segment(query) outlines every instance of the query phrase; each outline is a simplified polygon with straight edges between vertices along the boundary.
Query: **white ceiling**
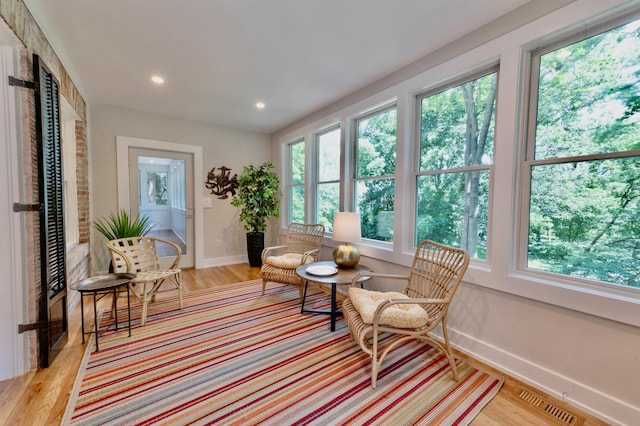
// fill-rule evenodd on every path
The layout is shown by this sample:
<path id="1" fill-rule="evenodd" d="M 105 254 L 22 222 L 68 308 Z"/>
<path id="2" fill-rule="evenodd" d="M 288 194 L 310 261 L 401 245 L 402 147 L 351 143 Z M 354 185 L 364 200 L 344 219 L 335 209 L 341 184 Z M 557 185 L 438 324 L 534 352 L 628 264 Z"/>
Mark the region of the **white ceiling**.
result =
<path id="1" fill-rule="evenodd" d="M 88 104 L 99 103 L 261 132 L 271 133 L 403 67 L 524 4 L 527 0 L 108 0 L 24 0 L 64 64 Z M 151 74 L 160 74 L 167 81 L 158 88 L 150 82 Z M 266 102 L 266 108 L 260 112 L 254 106 L 257 101 Z"/>

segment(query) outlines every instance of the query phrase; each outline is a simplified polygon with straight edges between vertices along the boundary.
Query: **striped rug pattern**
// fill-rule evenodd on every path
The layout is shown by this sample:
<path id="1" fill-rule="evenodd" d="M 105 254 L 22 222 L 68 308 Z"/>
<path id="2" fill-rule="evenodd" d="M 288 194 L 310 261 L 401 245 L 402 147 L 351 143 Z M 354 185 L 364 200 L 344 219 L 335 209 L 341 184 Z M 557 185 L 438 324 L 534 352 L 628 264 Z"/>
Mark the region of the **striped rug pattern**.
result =
<path id="1" fill-rule="evenodd" d="M 453 381 L 446 359 L 439 352 L 427 346 L 410 342 L 391 352 L 386 358 L 375 390 L 371 390 L 369 358 L 350 339 L 345 320 L 339 319 L 335 332 L 330 332 L 328 315 L 300 314 L 297 288 L 271 284 L 263 297 L 259 280 L 185 294 L 184 310 L 177 310 L 177 300 L 170 298 L 151 303 L 146 326 L 139 328 L 139 305 L 132 308 L 133 329 L 131 339 L 126 331 L 108 331 L 100 335 L 100 351 L 90 353 L 95 347 L 90 340 L 63 423 L 75 425 L 106 424 L 183 424 L 292 425 L 385 424 L 466 425 L 502 387 L 503 380 L 459 360 L 460 381 Z M 317 308 L 328 307 L 330 298 L 318 291 L 306 299 Z M 111 319 L 104 315 L 103 326 Z M 127 318 L 125 311 L 117 317 Z"/>

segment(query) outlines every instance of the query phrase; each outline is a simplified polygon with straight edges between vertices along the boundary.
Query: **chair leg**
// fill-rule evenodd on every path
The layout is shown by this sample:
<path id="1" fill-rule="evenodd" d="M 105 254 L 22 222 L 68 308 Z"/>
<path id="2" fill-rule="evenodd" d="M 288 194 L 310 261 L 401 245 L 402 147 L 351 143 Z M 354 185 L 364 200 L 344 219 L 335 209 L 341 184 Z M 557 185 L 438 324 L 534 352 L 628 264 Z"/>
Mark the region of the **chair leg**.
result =
<path id="1" fill-rule="evenodd" d="M 181 278 L 181 274 L 179 271 L 176 277 L 179 294 L 179 304 L 181 311 L 183 308 L 183 291 Z"/>
<path id="2" fill-rule="evenodd" d="M 372 338 L 371 373 L 371 383 L 372 389 L 375 389 L 377 384 L 377 376 L 380 368 L 381 360 L 378 360 L 378 331 L 374 327 Z"/>
<path id="3" fill-rule="evenodd" d="M 446 325 L 446 316 L 442 321 L 441 325 L 442 325 L 443 336 L 444 340 L 443 351 L 450 365 L 452 371 L 453 379 L 458 382 L 459 379 L 455 362 L 451 349 L 449 342 L 447 330 Z"/>
<path id="4" fill-rule="evenodd" d="M 142 306 L 140 324 L 142 326 L 144 326 L 146 322 L 148 304 L 150 299 L 148 295 L 146 290 L 147 288 L 148 282 L 144 282 L 142 290 Z"/>
<path id="5" fill-rule="evenodd" d="M 304 290 L 303 286 L 299 285 L 297 286 L 299 291 L 300 297 L 300 303 L 302 304 L 304 300 L 305 295 L 304 294 Z"/>
<path id="6" fill-rule="evenodd" d="M 266 280 L 263 279 L 262 286 L 262 295 L 266 294 L 265 293 L 266 285 Z"/>

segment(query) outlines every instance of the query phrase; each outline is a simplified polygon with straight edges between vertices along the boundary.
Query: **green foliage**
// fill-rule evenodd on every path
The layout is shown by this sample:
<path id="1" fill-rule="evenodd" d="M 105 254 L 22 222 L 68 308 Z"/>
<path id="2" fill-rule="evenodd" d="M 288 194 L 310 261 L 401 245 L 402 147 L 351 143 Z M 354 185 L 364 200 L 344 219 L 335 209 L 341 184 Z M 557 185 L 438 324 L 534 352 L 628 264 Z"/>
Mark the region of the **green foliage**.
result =
<path id="1" fill-rule="evenodd" d="M 121 210 L 117 213 L 111 213 L 108 218 L 102 218 L 93 222 L 94 228 L 104 235 L 108 240 L 112 240 L 129 237 L 142 236 L 146 235 L 153 227 L 150 223 L 150 217 L 141 217 L 140 214 L 134 217 L 124 210 Z"/>
<path id="2" fill-rule="evenodd" d="M 162 173 L 154 173 L 154 186 L 155 190 L 153 194 L 155 198 L 155 205 L 168 205 L 167 194 L 167 190 L 168 174 L 164 172 Z"/>
<path id="3" fill-rule="evenodd" d="M 241 207 L 240 220 L 244 222 L 244 228 L 250 232 L 264 232 L 266 229 L 266 220 L 270 217 L 279 217 L 279 204 L 280 198 L 279 179 L 277 175 L 273 170 L 274 167 L 272 163 L 265 163 L 257 168 L 252 165 L 243 167 L 243 173 L 237 178 L 238 184 L 237 192 L 233 197 L 231 201 L 232 206 Z"/>
<path id="4" fill-rule="evenodd" d="M 358 209 L 361 216 L 362 237 L 383 241 L 393 241 L 393 230 L 392 221 L 394 210 L 394 201 L 395 183 L 394 179 L 396 159 L 396 140 L 397 112 L 395 108 L 359 121 L 358 130 L 357 178 L 363 179 L 357 182 L 356 192 Z"/>
<path id="5" fill-rule="evenodd" d="M 290 180 L 291 184 L 289 197 L 290 203 L 289 207 L 290 209 L 288 217 L 289 222 L 294 222 L 305 223 L 305 206 L 304 189 L 305 167 L 305 146 L 304 142 L 298 142 L 290 145 Z"/>
<path id="6" fill-rule="evenodd" d="M 318 213 L 318 223 L 324 225 L 326 230 L 333 231 L 333 222 L 334 214 L 339 210 L 339 196 L 340 184 L 331 182 L 332 183 L 318 184 L 317 189 L 317 193 L 318 203 L 317 207 Z"/>
<path id="7" fill-rule="evenodd" d="M 533 165 L 531 169 L 531 185 L 529 227 L 528 267 L 536 269 L 622 285 L 640 287 L 640 158 L 631 151 L 639 149 L 640 87 L 640 39 L 638 35 L 640 20 L 542 55 L 540 61 L 535 150 L 535 160 L 571 157 L 575 161 Z M 616 158 L 598 159 L 579 157 L 604 153 L 618 153 Z"/>
<path id="8" fill-rule="evenodd" d="M 340 194 L 340 160 L 341 146 L 340 142 L 341 128 L 336 128 L 319 135 L 317 139 L 318 161 L 318 183 L 316 187 L 317 213 L 317 222 L 325 226 L 325 229 L 330 232 L 333 230 L 333 222 L 334 214 L 339 210 Z"/>
<path id="9" fill-rule="evenodd" d="M 417 176 L 416 223 L 416 240 L 431 239 L 445 244 L 464 248 L 473 257 L 482 258 L 486 257 L 488 210 L 489 170 L 464 171 L 459 169 L 466 167 L 492 164 L 493 160 L 495 98 L 496 94 L 496 74 L 493 73 L 425 97 L 421 101 L 420 142 L 420 171 L 430 173 Z"/>

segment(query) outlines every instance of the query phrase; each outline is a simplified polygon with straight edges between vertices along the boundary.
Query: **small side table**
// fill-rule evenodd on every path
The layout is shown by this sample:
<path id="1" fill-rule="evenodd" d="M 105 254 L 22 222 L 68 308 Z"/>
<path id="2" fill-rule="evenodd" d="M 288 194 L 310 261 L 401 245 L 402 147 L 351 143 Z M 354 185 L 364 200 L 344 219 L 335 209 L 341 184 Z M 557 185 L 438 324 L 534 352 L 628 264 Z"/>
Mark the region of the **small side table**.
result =
<path id="1" fill-rule="evenodd" d="M 336 264 L 332 261 L 324 261 L 300 266 L 296 269 L 296 273 L 305 280 L 305 285 L 301 310 L 301 313 L 312 313 L 329 314 L 331 317 L 330 330 L 335 332 L 335 325 L 337 316 L 343 313 L 337 309 L 337 302 L 336 298 L 337 292 L 337 285 L 343 285 L 350 284 L 354 276 L 363 273 L 372 272 L 370 268 L 362 265 L 356 265 L 356 267 L 348 269 L 338 268 Z M 308 284 L 309 281 L 318 283 L 331 284 L 331 308 L 328 310 L 312 310 L 304 308 Z M 315 275 L 307 272 L 307 268 L 315 266 L 334 267 L 339 271 L 332 275 Z M 357 282 L 361 284 L 372 277 L 364 276 Z"/>
<path id="2" fill-rule="evenodd" d="M 99 351 L 98 338 L 99 332 L 98 328 L 97 305 L 97 301 L 109 294 L 113 294 L 113 306 L 115 318 L 115 329 L 118 330 L 117 307 L 117 293 L 118 289 L 126 288 L 127 294 L 128 328 L 129 338 L 131 335 L 131 319 L 130 302 L 129 283 L 137 275 L 126 273 L 116 273 L 114 274 L 103 275 L 89 278 L 70 286 L 71 289 L 78 291 L 81 295 L 82 333 L 82 342 L 84 345 L 85 339 L 85 334 L 90 334 L 95 333 L 95 343 L 96 351 Z M 94 326 L 93 331 L 85 332 L 84 315 L 84 305 L 83 301 L 85 295 L 93 296 Z"/>

